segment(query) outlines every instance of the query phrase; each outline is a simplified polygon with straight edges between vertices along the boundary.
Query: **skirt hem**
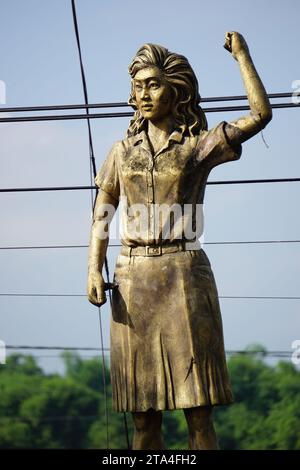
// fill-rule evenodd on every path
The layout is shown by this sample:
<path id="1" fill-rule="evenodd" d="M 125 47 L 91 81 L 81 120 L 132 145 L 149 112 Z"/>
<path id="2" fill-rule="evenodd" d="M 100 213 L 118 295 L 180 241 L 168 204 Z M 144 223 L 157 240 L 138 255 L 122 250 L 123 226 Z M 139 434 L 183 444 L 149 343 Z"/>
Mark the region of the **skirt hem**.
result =
<path id="1" fill-rule="evenodd" d="M 116 412 L 145 412 L 151 409 L 157 411 L 173 411 L 192 408 L 201 407 L 212 406 L 210 407 L 221 406 L 231 405 L 234 403 L 234 399 L 226 401 L 210 402 L 211 403 L 206 402 L 204 403 L 202 402 L 198 404 L 191 404 L 181 405 L 177 407 L 171 408 L 172 407 L 166 408 L 161 408 L 151 407 L 135 409 L 134 410 L 130 409 L 119 409 L 115 407 L 112 409 Z"/>

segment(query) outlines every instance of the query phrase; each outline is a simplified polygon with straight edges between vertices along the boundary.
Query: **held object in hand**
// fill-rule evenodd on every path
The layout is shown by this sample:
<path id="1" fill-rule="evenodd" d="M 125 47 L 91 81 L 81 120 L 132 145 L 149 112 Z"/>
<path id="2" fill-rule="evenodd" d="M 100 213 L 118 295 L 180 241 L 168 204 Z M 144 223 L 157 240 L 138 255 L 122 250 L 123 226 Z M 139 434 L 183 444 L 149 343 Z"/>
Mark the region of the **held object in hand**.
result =
<path id="1" fill-rule="evenodd" d="M 110 290 L 110 289 L 112 290 L 118 287 L 118 284 L 113 282 L 107 282 L 105 283 L 104 284 L 104 291 Z"/>

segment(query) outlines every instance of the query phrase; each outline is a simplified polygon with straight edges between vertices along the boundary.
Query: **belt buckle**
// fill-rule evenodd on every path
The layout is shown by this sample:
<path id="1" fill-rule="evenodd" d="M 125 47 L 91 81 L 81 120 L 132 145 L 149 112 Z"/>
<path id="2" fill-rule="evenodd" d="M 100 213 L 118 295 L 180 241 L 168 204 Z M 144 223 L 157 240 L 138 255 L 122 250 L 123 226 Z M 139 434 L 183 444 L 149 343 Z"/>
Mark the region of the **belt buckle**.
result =
<path id="1" fill-rule="evenodd" d="M 160 246 L 146 246 L 146 256 L 158 256 L 162 254 L 162 247 Z"/>

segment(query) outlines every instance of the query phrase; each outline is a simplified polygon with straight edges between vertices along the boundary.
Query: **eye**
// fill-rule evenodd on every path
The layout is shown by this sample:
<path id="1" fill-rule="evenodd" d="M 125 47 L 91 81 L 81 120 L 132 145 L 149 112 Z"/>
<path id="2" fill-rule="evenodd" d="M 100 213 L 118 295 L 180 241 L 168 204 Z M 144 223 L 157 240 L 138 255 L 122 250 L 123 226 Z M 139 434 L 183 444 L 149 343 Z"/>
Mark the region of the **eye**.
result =
<path id="1" fill-rule="evenodd" d="M 139 84 L 135 84 L 135 90 L 140 91 L 142 90 L 142 86 Z"/>
<path id="2" fill-rule="evenodd" d="M 150 88 L 152 89 L 156 89 L 159 88 L 160 84 L 157 82 L 151 82 L 150 84 Z"/>

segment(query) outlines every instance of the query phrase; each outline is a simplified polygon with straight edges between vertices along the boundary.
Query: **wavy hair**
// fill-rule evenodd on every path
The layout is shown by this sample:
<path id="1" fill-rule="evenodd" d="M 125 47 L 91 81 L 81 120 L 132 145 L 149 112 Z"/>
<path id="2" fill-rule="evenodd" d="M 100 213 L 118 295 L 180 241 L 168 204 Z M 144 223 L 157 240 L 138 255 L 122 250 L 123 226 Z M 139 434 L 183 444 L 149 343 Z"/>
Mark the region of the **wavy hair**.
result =
<path id="1" fill-rule="evenodd" d="M 187 59 L 183 56 L 169 51 L 162 46 L 149 43 L 142 46 L 137 52 L 128 69 L 131 79 L 131 91 L 128 104 L 132 106 L 135 111 L 133 118 L 130 122 L 127 132 L 128 137 L 138 134 L 145 126 L 145 119 L 137 108 L 133 79 L 138 71 L 148 67 L 158 67 L 164 76 L 171 89 L 172 95 L 174 100 L 172 113 L 177 126 L 186 125 L 191 136 L 197 135 L 202 129 L 207 130 L 207 122 L 205 114 L 199 104 L 201 99 L 198 89 L 198 82 L 194 72 Z"/>

